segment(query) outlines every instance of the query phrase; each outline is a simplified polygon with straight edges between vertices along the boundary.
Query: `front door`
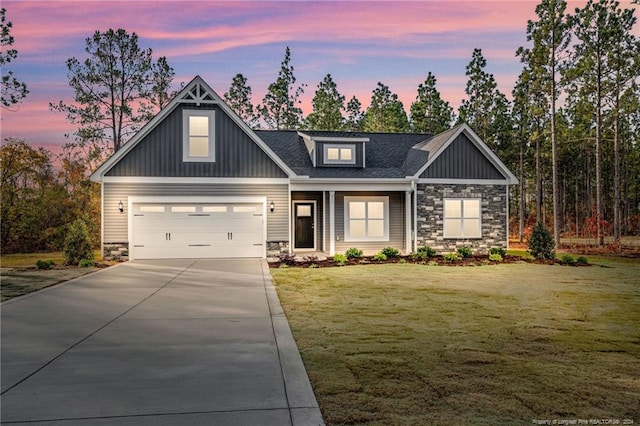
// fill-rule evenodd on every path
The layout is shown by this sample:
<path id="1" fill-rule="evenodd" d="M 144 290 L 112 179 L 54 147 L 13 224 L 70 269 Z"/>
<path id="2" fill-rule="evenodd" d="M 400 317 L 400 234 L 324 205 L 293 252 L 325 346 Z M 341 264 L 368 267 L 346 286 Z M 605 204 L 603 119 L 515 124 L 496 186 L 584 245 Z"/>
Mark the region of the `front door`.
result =
<path id="1" fill-rule="evenodd" d="M 294 204 L 295 226 L 295 249 L 306 249 L 313 250 L 315 247 L 314 243 L 315 209 L 315 203 L 297 202 Z"/>

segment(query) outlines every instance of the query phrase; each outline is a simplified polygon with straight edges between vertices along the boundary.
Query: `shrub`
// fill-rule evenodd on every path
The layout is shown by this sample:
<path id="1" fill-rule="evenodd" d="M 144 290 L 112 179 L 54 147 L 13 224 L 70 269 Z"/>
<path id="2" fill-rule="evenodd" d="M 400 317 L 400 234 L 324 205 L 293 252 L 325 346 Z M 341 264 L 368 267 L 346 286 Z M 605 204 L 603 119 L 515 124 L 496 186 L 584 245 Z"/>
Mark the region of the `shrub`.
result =
<path id="1" fill-rule="evenodd" d="M 443 259 L 444 260 L 449 263 L 453 263 L 458 261 L 461 260 L 461 255 L 455 252 L 451 252 L 453 253 L 446 253 L 442 255 Z"/>
<path id="2" fill-rule="evenodd" d="M 457 253 L 463 258 L 467 258 L 471 257 L 473 253 L 471 248 L 466 246 L 462 246 L 457 249 Z"/>
<path id="3" fill-rule="evenodd" d="M 576 263 L 582 265 L 588 265 L 589 263 L 588 259 L 586 257 L 582 256 L 581 256 L 577 258 Z"/>
<path id="4" fill-rule="evenodd" d="M 380 253 L 384 254 L 386 257 L 387 258 L 394 258 L 399 256 L 399 252 L 397 249 L 390 247 L 386 247 L 382 249 Z"/>
<path id="5" fill-rule="evenodd" d="M 377 253 L 373 255 L 373 260 L 378 261 L 383 261 L 387 260 L 387 256 L 384 252 L 384 250 L 382 251 Z"/>
<path id="6" fill-rule="evenodd" d="M 72 265 L 77 265 L 83 259 L 93 260 L 93 252 L 90 238 L 87 227 L 84 221 L 80 219 L 77 219 L 69 225 L 63 248 L 66 263 Z"/>
<path id="7" fill-rule="evenodd" d="M 345 254 L 348 259 L 352 259 L 361 258 L 363 254 L 363 251 L 357 248 L 353 247 L 346 250 Z"/>
<path id="8" fill-rule="evenodd" d="M 339 266 L 343 266 L 346 264 L 347 260 L 347 259 L 346 255 L 338 253 L 339 254 L 335 254 L 333 258 L 334 262 Z"/>
<path id="9" fill-rule="evenodd" d="M 417 253 L 424 254 L 425 257 L 430 258 L 435 256 L 436 254 L 436 250 L 428 246 L 422 246 L 417 249 Z"/>
<path id="10" fill-rule="evenodd" d="M 50 269 L 53 264 L 54 266 L 54 262 L 50 260 L 37 260 L 36 265 L 37 269 L 41 270 L 45 270 Z"/>
<path id="11" fill-rule="evenodd" d="M 283 268 L 285 269 L 289 267 L 289 265 L 285 263 L 280 263 L 279 268 Z"/>
<path id="12" fill-rule="evenodd" d="M 491 253 L 493 254 L 489 254 L 489 260 L 495 262 L 502 262 L 503 258 L 499 253 Z"/>
<path id="13" fill-rule="evenodd" d="M 552 260 L 555 259 L 555 243 L 551 234 L 544 224 L 542 222 L 538 222 L 535 226 L 528 241 L 528 252 L 537 259 L 548 259 Z"/>
<path id="14" fill-rule="evenodd" d="M 438 266 L 438 263 L 435 261 L 433 260 L 429 262 L 428 261 L 427 266 Z"/>
<path id="15" fill-rule="evenodd" d="M 566 254 L 564 254 L 561 259 L 562 262 L 570 265 L 575 263 L 576 262 L 572 255 Z"/>
<path id="16" fill-rule="evenodd" d="M 398 263 L 401 264 L 405 264 L 407 263 L 406 259 L 402 258 L 400 259 L 399 259 Z"/>
<path id="17" fill-rule="evenodd" d="M 79 266 L 82 267 L 89 267 L 94 266 L 94 261 L 89 259 L 81 259 L 79 263 Z"/>
<path id="18" fill-rule="evenodd" d="M 507 254 L 507 252 L 505 248 L 499 247 L 493 247 L 489 249 L 489 255 L 495 254 L 499 254 L 503 259 Z"/>
<path id="19" fill-rule="evenodd" d="M 319 265 L 315 263 L 313 263 L 309 265 L 309 268 L 319 268 Z"/>
<path id="20" fill-rule="evenodd" d="M 521 258 L 523 261 L 531 261 L 535 259 L 535 257 L 529 253 L 526 253 L 522 255 Z"/>

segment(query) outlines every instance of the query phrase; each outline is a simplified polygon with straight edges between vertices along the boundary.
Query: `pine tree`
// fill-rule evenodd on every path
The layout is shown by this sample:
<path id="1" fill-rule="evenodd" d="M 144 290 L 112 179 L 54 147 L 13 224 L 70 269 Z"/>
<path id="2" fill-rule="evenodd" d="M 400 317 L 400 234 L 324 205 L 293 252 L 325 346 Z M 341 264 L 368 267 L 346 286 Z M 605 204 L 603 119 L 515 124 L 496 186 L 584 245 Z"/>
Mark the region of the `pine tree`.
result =
<path id="1" fill-rule="evenodd" d="M 419 85 L 416 100 L 411 106 L 410 111 L 412 128 L 414 132 L 436 134 L 449 129 L 453 120 L 453 109 L 447 102 L 442 99 L 440 93 L 436 88 L 436 78 L 430 71 L 425 81 Z"/>
<path id="2" fill-rule="evenodd" d="M 276 81 L 270 84 L 267 92 L 262 101 L 262 104 L 257 108 L 260 116 L 268 128 L 273 129 L 296 129 L 300 127 L 302 120 L 302 112 L 301 108 L 297 106 L 300 102 L 300 97 L 304 91 L 303 86 L 299 86 L 294 89 L 294 85 L 296 81 L 294 74 L 294 67 L 290 64 L 292 55 L 288 46 Z"/>
<path id="3" fill-rule="evenodd" d="M 243 121 L 252 128 L 256 128 L 258 124 L 258 120 L 255 114 L 253 105 L 251 101 L 252 89 L 247 83 L 247 78 L 240 73 L 238 73 L 233 77 L 231 85 L 228 92 L 223 95 L 226 102 Z"/>
<path id="4" fill-rule="evenodd" d="M 405 132 L 409 130 L 409 123 L 402 103 L 398 98 L 397 94 L 391 92 L 389 87 L 379 82 L 376 89 L 374 89 L 371 100 L 371 103 L 364 116 L 363 123 L 363 130 L 369 132 Z"/>
<path id="5" fill-rule="evenodd" d="M 0 105 L 5 108 L 9 107 L 20 102 L 29 92 L 25 83 L 18 81 L 14 76 L 12 71 L 6 71 L 5 66 L 17 58 L 18 52 L 16 49 L 7 48 L 13 45 L 14 39 L 11 35 L 12 22 L 6 20 L 6 8 L 0 8 L 0 45 L 3 49 L 0 53 L 0 65 L 3 69 L 1 81 L 1 92 Z"/>
<path id="6" fill-rule="evenodd" d="M 344 124 L 343 129 L 347 131 L 361 131 L 362 129 L 364 114 L 362 110 L 362 106 L 359 100 L 354 96 L 348 101 L 346 109 L 347 117 Z"/>
<path id="7" fill-rule="evenodd" d="M 339 93 L 336 84 L 333 80 L 331 74 L 327 74 L 319 84 L 312 102 L 313 108 L 313 112 L 308 115 L 306 119 L 305 127 L 314 130 L 339 130 L 343 128 L 344 120 L 342 113 L 344 109 L 345 96 Z"/>

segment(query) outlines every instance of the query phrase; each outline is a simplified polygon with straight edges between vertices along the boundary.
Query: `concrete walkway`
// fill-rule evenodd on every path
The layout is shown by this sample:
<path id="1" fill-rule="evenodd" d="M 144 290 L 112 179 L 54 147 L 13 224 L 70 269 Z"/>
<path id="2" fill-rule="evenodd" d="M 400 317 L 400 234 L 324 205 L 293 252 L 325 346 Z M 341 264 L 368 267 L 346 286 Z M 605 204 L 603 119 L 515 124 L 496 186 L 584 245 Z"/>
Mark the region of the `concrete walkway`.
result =
<path id="1" fill-rule="evenodd" d="M 21 423 L 57 425 L 319 425 L 322 419 L 305 370 L 277 296 L 265 261 L 258 259 L 221 260 L 195 260 L 131 261 L 27 296 L 1 304 L 1 424 Z"/>

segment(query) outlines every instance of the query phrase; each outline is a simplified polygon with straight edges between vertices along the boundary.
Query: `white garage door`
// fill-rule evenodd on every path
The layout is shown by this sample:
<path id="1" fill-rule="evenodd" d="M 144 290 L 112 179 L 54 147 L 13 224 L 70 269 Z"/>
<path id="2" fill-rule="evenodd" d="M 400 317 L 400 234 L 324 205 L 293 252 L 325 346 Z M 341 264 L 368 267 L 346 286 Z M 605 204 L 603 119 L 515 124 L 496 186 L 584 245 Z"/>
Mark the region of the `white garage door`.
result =
<path id="1" fill-rule="evenodd" d="M 132 241 L 129 246 L 133 259 L 190 258 L 263 257 L 265 252 L 263 205 L 259 203 L 134 203 L 132 207 Z"/>

